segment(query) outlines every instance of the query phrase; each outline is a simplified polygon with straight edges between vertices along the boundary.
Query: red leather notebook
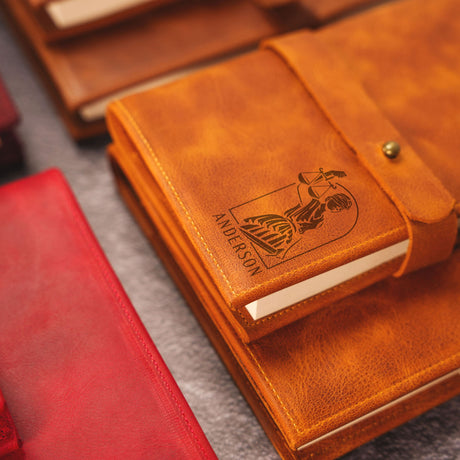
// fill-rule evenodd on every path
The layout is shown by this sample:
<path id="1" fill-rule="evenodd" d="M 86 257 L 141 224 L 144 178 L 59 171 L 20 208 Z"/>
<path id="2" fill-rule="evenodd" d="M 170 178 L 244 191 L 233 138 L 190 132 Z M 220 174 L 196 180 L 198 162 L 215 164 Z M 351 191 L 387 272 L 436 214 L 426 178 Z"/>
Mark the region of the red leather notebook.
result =
<path id="1" fill-rule="evenodd" d="M 21 161 L 21 146 L 16 135 L 14 130 L 19 121 L 19 115 L 0 77 L 0 170 L 16 164 Z"/>
<path id="2" fill-rule="evenodd" d="M 25 458 L 68 459 L 212 459 L 216 458 L 200 427 L 101 250 L 63 176 L 55 169 L 0 188 L 0 292 L 0 386 L 23 443 Z"/>

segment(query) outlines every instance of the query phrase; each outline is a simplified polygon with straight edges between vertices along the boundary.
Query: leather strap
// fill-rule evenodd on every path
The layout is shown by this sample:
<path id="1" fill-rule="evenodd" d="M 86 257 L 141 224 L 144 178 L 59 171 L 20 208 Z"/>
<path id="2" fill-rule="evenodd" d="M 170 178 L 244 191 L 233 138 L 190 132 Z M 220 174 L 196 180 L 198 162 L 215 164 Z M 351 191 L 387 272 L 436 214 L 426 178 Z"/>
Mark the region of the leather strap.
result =
<path id="1" fill-rule="evenodd" d="M 418 156 L 410 145 L 383 114 L 358 81 L 352 77 L 352 72 L 340 56 L 335 51 L 328 47 L 312 32 L 303 31 L 283 37 L 264 42 L 263 47 L 270 49 L 279 55 L 296 75 L 335 128 L 399 210 L 406 222 L 410 241 L 406 257 L 395 276 L 400 276 L 406 273 L 448 258 L 453 249 L 457 234 L 457 220 L 454 211 L 455 201 L 439 180 Z M 388 141 L 397 141 L 401 147 L 401 154 L 395 159 L 388 159 L 382 152 L 382 145 Z"/>

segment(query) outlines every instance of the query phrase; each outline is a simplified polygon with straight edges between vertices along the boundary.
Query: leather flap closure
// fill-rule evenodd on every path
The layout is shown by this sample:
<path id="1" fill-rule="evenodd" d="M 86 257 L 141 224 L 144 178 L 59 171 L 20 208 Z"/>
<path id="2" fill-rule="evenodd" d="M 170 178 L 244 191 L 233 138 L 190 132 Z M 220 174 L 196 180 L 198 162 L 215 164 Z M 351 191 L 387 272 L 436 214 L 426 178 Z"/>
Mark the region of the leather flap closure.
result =
<path id="1" fill-rule="evenodd" d="M 399 210 L 406 222 L 410 239 L 408 252 L 402 265 L 395 275 L 399 276 L 405 273 L 445 259 L 451 254 L 457 236 L 457 220 L 454 211 L 455 200 L 404 138 L 384 115 L 359 82 L 353 78 L 352 72 L 338 54 L 323 43 L 313 33 L 304 31 L 281 38 L 266 41 L 263 46 L 277 53 L 296 75 L 349 147 L 356 155 Z M 399 153 L 395 158 L 389 158 L 384 152 L 385 146 L 390 140 L 396 148 L 392 153 Z"/>

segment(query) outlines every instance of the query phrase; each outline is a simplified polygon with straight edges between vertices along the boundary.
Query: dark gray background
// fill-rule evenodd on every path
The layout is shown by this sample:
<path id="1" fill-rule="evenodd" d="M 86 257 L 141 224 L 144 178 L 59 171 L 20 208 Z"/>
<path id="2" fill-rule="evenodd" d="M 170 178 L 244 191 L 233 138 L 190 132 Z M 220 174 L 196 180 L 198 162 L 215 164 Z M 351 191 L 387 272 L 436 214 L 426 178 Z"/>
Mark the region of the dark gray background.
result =
<path id="1" fill-rule="evenodd" d="M 53 167 L 61 168 L 70 183 L 98 239 L 145 325 L 190 405 L 215 451 L 220 459 L 270 460 L 279 458 L 268 439 L 176 288 L 116 192 L 105 154 L 105 146 L 109 141 L 108 136 L 78 145 L 69 137 L 41 83 L 23 53 L 4 18 L 0 14 L 0 72 L 22 116 L 22 122 L 18 131 L 25 149 L 26 165 L 16 172 L 0 175 L 0 184 Z M 347 455 L 346 459 L 460 459 L 460 398 L 457 398 L 400 427 Z"/>

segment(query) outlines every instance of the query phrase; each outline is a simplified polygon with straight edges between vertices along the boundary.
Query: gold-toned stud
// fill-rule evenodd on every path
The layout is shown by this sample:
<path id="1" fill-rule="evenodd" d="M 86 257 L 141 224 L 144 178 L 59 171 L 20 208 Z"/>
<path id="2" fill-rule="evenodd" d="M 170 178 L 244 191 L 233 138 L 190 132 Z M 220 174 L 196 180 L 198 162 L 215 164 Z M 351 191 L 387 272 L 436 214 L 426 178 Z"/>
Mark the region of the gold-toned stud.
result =
<path id="1" fill-rule="evenodd" d="M 397 142 L 393 141 L 389 141 L 382 145 L 382 150 L 386 157 L 392 159 L 396 158 L 399 155 L 400 151 L 400 146 Z"/>

